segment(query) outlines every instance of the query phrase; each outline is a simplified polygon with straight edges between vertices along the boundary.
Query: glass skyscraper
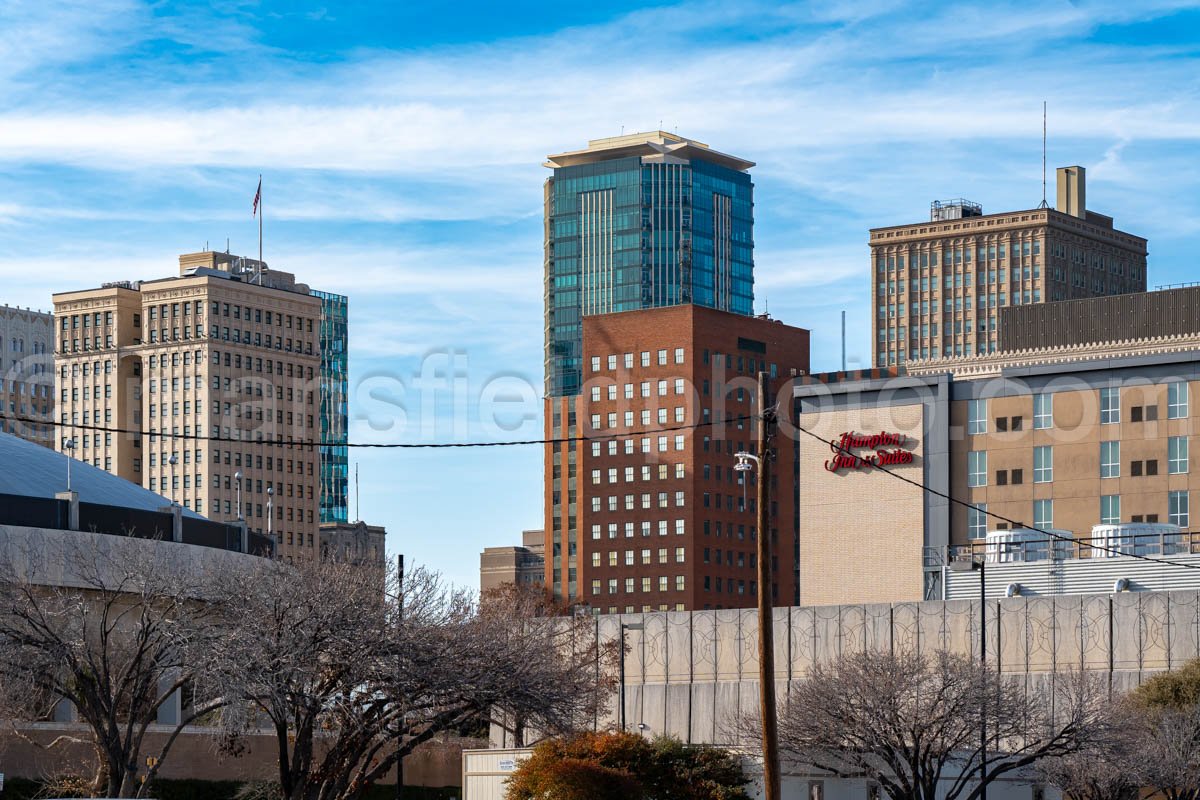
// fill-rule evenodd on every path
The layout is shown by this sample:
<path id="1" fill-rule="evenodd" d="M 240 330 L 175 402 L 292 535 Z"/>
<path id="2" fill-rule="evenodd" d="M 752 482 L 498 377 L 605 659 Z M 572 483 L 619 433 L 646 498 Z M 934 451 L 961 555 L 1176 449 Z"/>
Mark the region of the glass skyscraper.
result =
<path id="1" fill-rule="evenodd" d="M 547 397 L 577 395 L 581 384 L 581 320 L 586 315 L 691 303 L 747 315 L 753 314 L 753 184 L 748 171 L 754 163 L 709 149 L 707 145 L 662 131 L 593 140 L 587 149 L 550 156 L 546 165 L 554 170 L 545 190 L 545 365 Z"/>
<path id="2" fill-rule="evenodd" d="M 544 274 L 545 330 L 545 430 L 548 441 L 544 455 L 546 487 L 546 582 L 558 597 L 578 599 L 579 480 L 576 441 L 581 429 L 583 320 L 587 316 L 671 306 L 696 305 L 749 316 L 753 314 L 753 185 L 749 171 L 754 163 L 713 150 L 703 143 L 660 131 L 590 141 L 587 149 L 550 156 L 545 165 L 554 171 L 545 184 L 545 270 Z"/>
<path id="3" fill-rule="evenodd" d="M 310 294 L 321 299 L 320 332 L 319 336 L 321 356 L 319 413 L 322 444 L 319 451 L 320 490 L 319 513 L 321 522 L 348 522 L 348 399 L 348 300 L 346 296 L 313 290 Z"/>

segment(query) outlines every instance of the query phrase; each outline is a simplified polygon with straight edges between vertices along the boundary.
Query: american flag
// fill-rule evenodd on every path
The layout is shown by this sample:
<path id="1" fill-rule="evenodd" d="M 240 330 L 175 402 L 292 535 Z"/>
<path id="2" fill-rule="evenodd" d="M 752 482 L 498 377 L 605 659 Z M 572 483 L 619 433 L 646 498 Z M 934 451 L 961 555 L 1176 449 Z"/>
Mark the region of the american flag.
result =
<path id="1" fill-rule="evenodd" d="M 252 216 L 256 216 L 261 197 L 261 175 L 253 201 L 252 210 Z"/>

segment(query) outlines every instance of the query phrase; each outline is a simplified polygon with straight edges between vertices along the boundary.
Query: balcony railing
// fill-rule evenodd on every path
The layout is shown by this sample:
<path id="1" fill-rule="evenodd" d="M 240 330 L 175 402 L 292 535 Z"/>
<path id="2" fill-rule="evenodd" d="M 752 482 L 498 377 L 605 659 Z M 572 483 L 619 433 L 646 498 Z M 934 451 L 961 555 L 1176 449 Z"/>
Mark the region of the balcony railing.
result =
<path id="1" fill-rule="evenodd" d="M 925 548 L 924 561 L 926 567 L 936 567 L 953 560 L 973 558 L 991 563 L 1014 563 L 1056 560 L 1105 559 L 1124 556 L 1163 557 L 1200 554 L 1200 532 L 1183 531 L 1140 534 L 1118 533 L 1106 536 L 1076 538 L 1071 540 L 1049 537 L 1024 541 L 985 542 L 981 540 L 962 545 L 952 545 L 945 549 L 946 562 L 942 560 L 942 548 Z"/>

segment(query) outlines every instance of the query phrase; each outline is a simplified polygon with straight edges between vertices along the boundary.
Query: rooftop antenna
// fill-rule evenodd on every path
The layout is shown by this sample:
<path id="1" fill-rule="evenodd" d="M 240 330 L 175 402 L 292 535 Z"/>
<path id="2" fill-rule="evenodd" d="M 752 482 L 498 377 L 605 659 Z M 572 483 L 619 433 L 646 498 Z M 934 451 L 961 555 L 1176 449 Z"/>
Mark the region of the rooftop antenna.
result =
<path id="1" fill-rule="evenodd" d="M 841 370 L 844 374 L 847 368 L 846 359 L 846 311 L 843 309 L 841 313 Z"/>
<path id="2" fill-rule="evenodd" d="M 227 246 L 226 255 L 230 254 L 230 239 L 231 238 L 227 237 Z"/>
<path id="3" fill-rule="evenodd" d="M 625 126 L 623 124 L 620 126 L 621 130 L 621 135 L 623 136 Z"/>
<path id="4" fill-rule="evenodd" d="M 1046 153 L 1047 131 L 1046 118 L 1047 104 L 1045 100 L 1043 102 L 1043 127 L 1042 170 L 1042 175 L 1043 197 L 1038 209 L 1044 209 L 1048 208 L 1046 182 Z"/>
<path id="5" fill-rule="evenodd" d="M 355 462 L 355 511 L 356 521 L 361 521 L 359 489 L 360 490 L 358 462 Z"/>

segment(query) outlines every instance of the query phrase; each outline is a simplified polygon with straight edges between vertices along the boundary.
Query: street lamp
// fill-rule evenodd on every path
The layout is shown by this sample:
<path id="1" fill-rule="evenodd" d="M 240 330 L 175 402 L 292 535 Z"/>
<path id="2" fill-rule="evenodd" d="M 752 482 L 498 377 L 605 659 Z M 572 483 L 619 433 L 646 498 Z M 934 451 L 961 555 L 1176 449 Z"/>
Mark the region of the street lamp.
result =
<path id="1" fill-rule="evenodd" d="M 76 446 L 75 439 L 69 437 L 63 441 L 63 446 L 66 456 L 66 488 L 67 492 L 71 492 L 71 461 L 73 458 L 73 452 Z"/>
<path id="2" fill-rule="evenodd" d="M 626 623 L 622 621 L 619 626 L 620 630 L 619 684 L 619 728 L 621 732 L 626 732 L 625 688 L 625 634 L 626 630 L 637 631 L 644 631 L 644 623 Z"/>
<path id="3" fill-rule="evenodd" d="M 273 517 L 272 509 L 273 505 L 273 487 L 267 486 L 267 492 L 268 498 L 266 506 L 267 512 L 267 533 L 268 537 L 272 537 Z"/>
<path id="4" fill-rule="evenodd" d="M 236 482 L 237 514 L 236 520 L 241 521 L 243 517 L 242 512 L 241 494 L 242 484 L 242 474 L 240 470 L 235 473 L 234 477 Z"/>
<path id="5" fill-rule="evenodd" d="M 978 571 L 980 578 L 980 663 L 982 668 L 983 688 L 980 699 L 980 800 L 987 800 L 987 786 L 985 781 L 987 765 L 987 736 L 986 713 L 987 685 L 987 659 L 986 655 L 987 641 L 986 592 L 986 553 L 980 560 L 976 560 L 973 556 L 965 559 L 959 559 L 949 562 L 948 569 L 953 572 L 967 572 Z"/>
<path id="6" fill-rule="evenodd" d="M 178 458 L 174 452 L 172 452 L 168 460 L 170 468 L 171 492 L 171 503 L 174 505 L 178 505 L 176 498 L 175 466 L 178 462 Z"/>

